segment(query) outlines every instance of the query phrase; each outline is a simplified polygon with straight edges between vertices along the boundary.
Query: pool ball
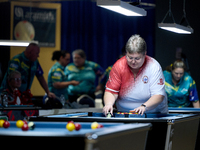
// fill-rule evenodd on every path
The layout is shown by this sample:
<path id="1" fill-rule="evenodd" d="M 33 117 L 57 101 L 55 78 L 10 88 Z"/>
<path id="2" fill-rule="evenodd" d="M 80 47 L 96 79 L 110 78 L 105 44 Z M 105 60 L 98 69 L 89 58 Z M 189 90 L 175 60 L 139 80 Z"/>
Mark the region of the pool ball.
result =
<path id="1" fill-rule="evenodd" d="M 75 123 L 75 130 L 78 131 L 81 129 L 81 124 L 77 123 Z"/>
<path id="2" fill-rule="evenodd" d="M 24 124 L 28 124 L 26 120 L 23 120 Z"/>
<path id="3" fill-rule="evenodd" d="M 9 121 L 5 121 L 3 124 L 4 129 L 5 128 L 8 128 L 10 125 Z"/>
<path id="4" fill-rule="evenodd" d="M 35 126 L 34 122 L 29 122 L 28 125 L 29 129 L 32 130 L 36 127 Z"/>
<path id="5" fill-rule="evenodd" d="M 70 123 L 67 124 L 66 127 L 68 131 L 73 131 L 75 128 L 75 124 L 70 122 Z"/>
<path id="6" fill-rule="evenodd" d="M 74 123 L 74 121 L 68 121 L 68 123 Z"/>
<path id="7" fill-rule="evenodd" d="M 3 127 L 3 125 L 5 121 L 6 120 L 1 119 L 3 120 L 0 120 L 0 127 Z"/>
<path id="8" fill-rule="evenodd" d="M 97 128 L 102 128 L 105 127 L 101 124 L 99 124 Z"/>
<path id="9" fill-rule="evenodd" d="M 21 120 L 19 120 L 16 122 L 16 126 L 19 128 L 23 128 L 22 127 L 25 123 Z"/>
<path id="10" fill-rule="evenodd" d="M 28 124 L 24 124 L 21 129 L 24 131 L 28 131 L 29 127 L 28 128 Z"/>
<path id="11" fill-rule="evenodd" d="M 93 122 L 91 125 L 91 129 L 97 129 L 97 128 L 99 124 L 97 122 Z"/>
<path id="12" fill-rule="evenodd" d="M 111 113 L 108 113 L 107 116 L 107 118 L 111 118 L 112 117 Z"/>

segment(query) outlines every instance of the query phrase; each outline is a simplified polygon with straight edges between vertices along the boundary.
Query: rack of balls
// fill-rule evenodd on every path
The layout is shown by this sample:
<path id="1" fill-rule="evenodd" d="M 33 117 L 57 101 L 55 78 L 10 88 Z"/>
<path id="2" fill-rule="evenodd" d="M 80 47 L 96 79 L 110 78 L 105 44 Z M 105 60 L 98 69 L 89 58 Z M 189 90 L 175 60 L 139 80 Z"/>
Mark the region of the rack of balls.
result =
<path id="1" fill-rule="evenodd" d="M 117 114 L 137 114 L 139 113 L 133 112 L 117 112 Z"/>

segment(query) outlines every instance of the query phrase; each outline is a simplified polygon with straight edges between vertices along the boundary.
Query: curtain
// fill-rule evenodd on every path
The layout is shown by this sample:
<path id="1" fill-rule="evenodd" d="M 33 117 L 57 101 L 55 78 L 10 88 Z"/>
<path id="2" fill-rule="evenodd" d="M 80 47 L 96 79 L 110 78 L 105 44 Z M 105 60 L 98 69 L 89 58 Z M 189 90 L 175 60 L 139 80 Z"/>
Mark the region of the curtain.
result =
<path id="1" fill-rule="evenodd" d="M 155 39 L 155 9 L 151 9 L 147 10 L 147 16 L 135 17 L 130 17 L 119 14 L 102 8 L 97 6 L 96 2 L 88 1 L 61 1 L 62 7 L 61 12 L 62 10 L 61 31 L 61 49 L 71 52 L 76 49 L 82 49 L 86 52 L 87 60 L 93 61 L 98 63 L 105 69 L 109 66 L 114 64 L 114 63 L 118 58 L 121 53 L 123 48 L 130 36 L 134 34 L 138 34 L 146 40 L 147 46 L 147 55 L 154 57 Z"/>

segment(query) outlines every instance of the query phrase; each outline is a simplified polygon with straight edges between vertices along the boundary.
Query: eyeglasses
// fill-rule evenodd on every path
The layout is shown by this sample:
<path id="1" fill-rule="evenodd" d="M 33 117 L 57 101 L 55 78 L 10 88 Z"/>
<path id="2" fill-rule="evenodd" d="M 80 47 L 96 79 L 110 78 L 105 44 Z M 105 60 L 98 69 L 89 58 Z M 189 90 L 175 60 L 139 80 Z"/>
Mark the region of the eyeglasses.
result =
<path id="1" fill-rule="evenodd" d="M 11 80 L 17 81 L 21 81 L 21 78 L 11 78 Z"/>
<path id="2" fill-rule="evenodd" d="M 126 56 L 129 62 L 130 61 L 136 60 L 134 61 L 138 61 L 143 57 L 135 57 L 135 58 L 127 55 Z"/>

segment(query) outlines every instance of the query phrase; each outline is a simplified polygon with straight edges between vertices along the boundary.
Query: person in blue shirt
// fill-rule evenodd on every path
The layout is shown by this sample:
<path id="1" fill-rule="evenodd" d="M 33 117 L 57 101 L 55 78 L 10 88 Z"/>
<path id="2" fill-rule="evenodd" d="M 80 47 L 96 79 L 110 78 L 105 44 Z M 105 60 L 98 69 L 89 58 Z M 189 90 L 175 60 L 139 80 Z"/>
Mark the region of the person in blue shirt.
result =
<path id="1" fill-rule="evenodd" d="M 95 85 L 96 77 L 100 77 L 103 73 L 104 72 L 101 66 L 95 62 L 89 61 L 86 60 L 86 56 L 85 52 L 81 49 L 78 49 L 72 52 L 73 59 L 73 63 L 68 64 L 65 69 L 65 73 L 67 76 L 69 81 L 75 80 L 80 82 L 80 84 L 76 86 L 72 85 L 69 85 L 68 87 L 69 101 L 71 102 L 75 101 L 83 95 L 87 95 L 88 98 L 92 100 L 96 99 L 95 98 L 95 94 L 94 93 L 96 89 Z M 89 106 L 93 107 L 92 104 Z M 85 104 L 83 103 L 82 103 L 80 104 Z"/>
<path id="2" fill-rule="evenodd" d="M 191 76 L 185 71 L 186 68 L 184 62 L 180 60 L 176 60 L 175 62 L 169 66 L 167 71 L 166 69 L 163 73 L 164 73 L 165 81 L 165 88 L 168 98 L 168 107 L 190 107 L 191 105 L 195 108 L 199 108 L 199 101 L 198 94 L 195 82 Z"/>
<path id="3" fill-rule="evenodd" d="M 52 58 L 53 62 L 54 60 L 58 61 L 53 65 L 49 71 L 48 76 L 48 86 L 50 91 L 54 93 L 57 97 L 60 97 L 62 95 L 64 96 L 66 101 L 68 100 L 67 88 L 69 85 L 73 85 L 75 86 L 79 84 L 79 82 L 74 80 L 70 81 L 67 81 L 67 77 L 64 73 L 64 71 L 65 67 L 69 64 L 70 60 L 70 53 L 66 51 L 62 50 L 63 51 L 54 51 L 53 54 Z"/>

